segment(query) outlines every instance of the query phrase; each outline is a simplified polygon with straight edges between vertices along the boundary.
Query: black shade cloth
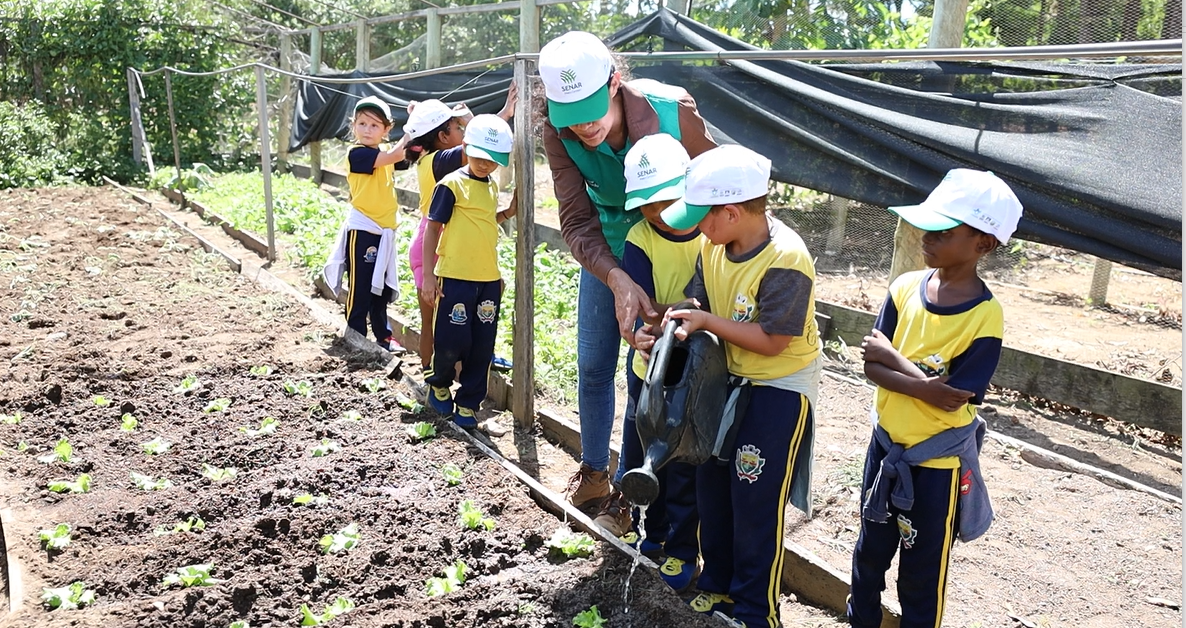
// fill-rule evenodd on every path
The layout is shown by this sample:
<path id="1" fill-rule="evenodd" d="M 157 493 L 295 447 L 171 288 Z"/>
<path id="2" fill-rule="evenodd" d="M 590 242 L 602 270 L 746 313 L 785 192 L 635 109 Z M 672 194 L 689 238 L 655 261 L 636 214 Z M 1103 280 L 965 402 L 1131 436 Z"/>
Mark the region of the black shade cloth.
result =
<path id="1" fill-rule="evenodd" d="M 1181 64 L 996 63 L 905 63 L 816 65 L 790 61 L 635 64 L 633 74 L 685 87 L 694 97 L 717 142 L 741 143 L 773 159 L 773 179 L 884 207 L 920 202 L 950 168 L 967 167 L 993 171 L 1009 183 L 1026 209 L 1016 237 L 1061 246 L 1180 280 L 1182 244 Z M 475 81 L 447 97 L 447 102 L 465 101 L 476 112 L 494 112 L 502 105 L 511 75 L 508 67 L 485 73 L 452 73 L 392 84 L 351 85 L 351 98 L 306 82 L 298 99 L 293 148 L 315 140 L 346 136 L 346 120 L 358 96 L 376 94 L 397 105 L 398 130 L 406 101 L 440 96 L 477 76 Z M 665 49 L 712 50 L 755 49 L 685 17 L 662 9 L 612 35 L 606 43 L 617 50 L 653 46 L 656 37 Z"/>

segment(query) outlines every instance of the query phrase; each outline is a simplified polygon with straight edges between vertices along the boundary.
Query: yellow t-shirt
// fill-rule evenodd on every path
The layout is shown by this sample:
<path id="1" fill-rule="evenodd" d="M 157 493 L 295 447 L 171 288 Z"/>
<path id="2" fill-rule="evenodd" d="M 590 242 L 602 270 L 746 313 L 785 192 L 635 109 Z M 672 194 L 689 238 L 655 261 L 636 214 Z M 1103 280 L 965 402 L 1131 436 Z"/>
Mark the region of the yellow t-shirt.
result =
<path id="1" fill-rule="evenodd" d="M 439 257 L 434 271 L 437 276 L 473 281 L 495 281 L 500 279 L 497 255 L 498 228 L 497 223 L 498 187 L 490 178 L 476 179 L 464 168 L 443 177 L 434 190 L 429 211 L 429 219 L 445 225 L 436 250 Z"/>
<path id="2" fill-rule="evenodd" d="M 684 289 L 694 274 L 699 253 L 706 238 L 697 230 L 681 237 L 661 231 L 645 220 L 635 224 L 627 234 L 622 264 L 622 268 L 646 293 L 660 304 L 671 305 L 684 300 Z M 631 367 L 634 373 L 641 378 L 645 377 L 646 363 L 636 351 Z"/>
<path id="3" fill-rule="evenodd" d="M 384 229 L 394 229 L 397 224 L 397 204 L 394 185 L 394 165 L 374 166 L 378 152 L 390 150 L 388 144 L 380 144 L 377 148 L 355 144 L 348 153 L 349 172 L 347 176 L 353 206 Z"/>
<path id="4" fill-rule="evenodd" d="M 462 167 L 463 147 L 458 146 L 453 148 L 428 153 L 422 156 L 416 163 L 417 180 L 420 195 L 419 208 L 422 217 L 428 217 L 433 192 L 439 178 L 443 178 L 448 174 Z"/>
<path id="5" fill-rule="evenodd" d="M 980 404 L 999 359 L 1003 332 L 1003 310 L 985 285 L 982 295 L 967 302 L 951 306 L 939 306 L 929 302 L 925 294 L 926 283 L 935 271 L 923 270 L 902 275 L 892 283 L 875 326 L 890 339 L 895 349 L 929 376 L 948 376 L 947 385 L 976 394 L 970 403 L 953 412 L 948 412 L 915 398 L 878 387 L 874 403 L 880 423 L 894 442 L 909 448 L 947 429 L 965 426 L 972 422 L 977 414 L 974 405 Z M 920 465 L 932 468 L 959 468 L 959 458 L 954 456 L 934 459 Z"/>
<path id="6" fill-rule="evenodd" d="M 820 354 L 820 342 L 814 307 L 814 262 L 801 237 L 793 230 L 774 218 L 767 216 L 770 238 L 766 243 L 739 257 L 729 255 L 724 245 L 714 245 L 706 239 L 701 250 L 695 275 L 685 290 L 687 296 L 699 299 L 702 305 L 717 315 L 739 322 L 757 323 L 768 334 L 793 336 L 788 346 L 778 355 L 766 356 L 726 343 L 728 367 L 731 374 L 755 380 L 770 380 L 788 376 L 808 366 Z"/>

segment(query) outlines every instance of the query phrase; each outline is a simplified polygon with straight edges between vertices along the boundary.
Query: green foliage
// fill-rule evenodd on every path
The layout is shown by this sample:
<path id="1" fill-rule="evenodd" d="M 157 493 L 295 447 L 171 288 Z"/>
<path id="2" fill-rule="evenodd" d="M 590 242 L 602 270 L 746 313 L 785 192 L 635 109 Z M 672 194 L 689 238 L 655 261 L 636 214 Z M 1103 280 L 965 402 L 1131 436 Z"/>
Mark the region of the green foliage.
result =
<path id="1" fill-rule="evenodd" d="M 481 509 L 477 508 L 472 500 L 464 500 L 459 504 L 458 511 L 458 523 L 463 527 L 472 530 L 483 528 L 488 531 L 493 530 L 496 524 L 492 518 L 485 517 Z"/>
<path id="2" fill-rule="evenodd" d="M 200 517 L 192 516 L 186 520 L 176 523 L 171 529 L 165 526 L 159 526 L 154 531 L 154 536 L 163 536 L 177 533 L 200 532 L 204 530 L 206 524 Z"/>
<path id="3" fill-rule="evenodd" d="M 449 486 L 455 486 L 461 483 L 463 478 L 463 472 L 460 467 L 453 463 L 445 463 L 441 468 L 441 472 L 446 481 Z"/>
<path id="4" fill-rule="evenodd" d="M 194 391 L 200 388 L 202 384 L 198 378 L 194 375 L 189 375 L 182 379 L 180 383 L 174 389 L 174 393 L 186 393 Z"/>
<path id="5" fill-rule="evenodd" d="M 262 419 L 259 429 L 254 429 L 244 426 L 238 428 L 248 436 L 253 438 L 261 436 L 274 434 L 279 424 L 275 418 L 269 416 Z"/>
<path id="6" fill-rule="evenodd" d="M 202 475 L 214 482 L 218 482 L 233 479 L 237 476 L 238 471 L 235 467 L 218 468 L 203 462 L 202 469 Z"/>
<path id="7" fill-rule="evenodd" d="M 174 572 L 166 575 L 162 582 L 162 587 L 169 587 L 175 585 L 180 585 L 184 588 L 199 586 L 209 586 L 220 583 L 222 580 L 211 577 L 210 573 L 214 566 L 213 563 L 189 565 L 179 568 Z"/>
<path id="8" fill-rule="evenodd" d="M 376 393 L 379 391 L 387 388 L 387 386 L 383 379 L 378 377 L 364 379 L 361 383 L 363 389 L 371 393 Z"/>
<path id="9" fill-rule="evenodd" d="M 72 463 L 72 453 L 73 449 L 67 438 L 63 437 L 56 444 L 52 453 L 38 458 L 41 462 L 47 463 L 60 462 L 67 464 Z"/>
<path id="10" fill-rule="evenodd" d="M 60 152 L 52 123 L 39 103 L 34 101 L 23 104 L 0 101 L 0 189 L 16 187 L 31 187 L 56 184 L 67 179 L 63 167 L 68 159 Z"/>
<path id="11" fill-rule="evenodd" d="M 307 505 L 311 507 L 319 507 L 328 505 L 329 501 L 329 497 L 324 494 L 320 494 L 315 496 L 309 493 L 303 493 L 293 498 L 293 505 Z"/>
<path id="12" fill-rule="evenodd" d="M 133 432 L 138 427 L 139 423 L 135 416 L 130 413 L 124 413 L 121 418 L 120 430 L 127 432 Z"/>
<path id="13" fill-rule="evenodd" d="M 573 624 L 579 628 L 603 628 L 607 621 L 601 615 L 598 609 L 597 605 L 593 605 L 587 610 L 577 614 L 573 619 Z"/>
<path id="14" fill-rule="evenodd" d="M 346 597 L 338 596 L 332 604 L 325 607 L 323 613 L 319 615 L 313 614 L 306 604 L 302 604 L 300 610 L 302 615 L 301 626 L 315 626 L 322 625 L 331 621 L 339 616 L 349 612 L 355 608 L 355 604 Z"/>
<path id="15" fill-rule="evenodd" d="M 150 476 L 131 471 L 131 477 L 134 484 L 137 488 L 147 491 L 163 490 L 172 487 L 173 483 L 166 478 L 154 479 Z"/>
<path id="16" fill-rule="evenodd" d="M 72 481 L 53 481 L 48 483 L 47 487 L 51 492 L 62 493 L 84 493 L 89 492 L 91 485 L 91 479 L 89 474 L 83 473 L 78 476 L 76 480 Z"/>
<path id="17" fill-rule="evenodd" d="M 166 441 L 159 437 L 156 437 L 149 441 L 141 443 L 141 447 L 144 452 L 150 455 L 159 455 L 165 453 L 172 447 L 172 443 Z"/>
<path id="18" fill-rule="evenodd" d="M 360 541 L 360 536 L 357 523 L 351 523 L 340 531 L 336 533 L 324 535 L 319 542 L 319 546 L 322 552 L 326 554 L 338 553 L 352 549 L 358 545 Z"/>
<path id="19" fill-rule="evenodd" d="M 431 578 L 426 581 L 426 592 L 429 597 L 436 597 L 450 593 L 461 587 L 465 583 L 467 567 L 463 561 L 459 560 L 454 563 L 445 567 L 443 571 L 445 577 L 435 577 Z"/>
<path id="20" fill-rule="evenodd" d="M 57 588 L 44 588 L 40 599 L 45 606 L 52 610 L 60 609 L 65 610 L 72 610 L 95 602 L 95 594 L 93 590 L 85 589 L 85 584 L 79 580 L 65 587 Z"/>
<path id="21" fill-rule="evenodd" d="M 362 414 L 356 410 L 350 409 L 342 413 L 341 418 L 348 421 L 361 421 L 363 418 Z"/>
<path id="22" fill-rule="evenodd" d="M 111 400 L 101 395 L 97 395 L 92 397 L 92 402 L 95 406 L 100 407 L 107 407 L 112 403 Z"/>
<path id="23" fill-rule="evenodd" d="M 224 412 L 232 405 L 232 400 L 228 398 L 218 398 L 211 401 L 203 408 L 203 413 Z"/>
<path id="24" fill-rule="evenodd" d="M 241 620 L 239 621 L 235 621 L 228 625 L 228 628 L 250 628 L 249 622 L 245 620 Z"/>
<path id="25" fill-rule="evenodd" d="M 20 423 L 23 417 L 21 413 L 18 411 L 11 414 L 0 414 L 0 424 L 16 425 Z"/>
<path id="26" fill-rule="evenodd" d="M 340 445 L 336 442 L 323 437 L 320 443 L 311 448 L 311 457 L 323 457 L 331 453 L 337 452 L 341 449 Z"/>
<path id="27" fill-rule="evenodd" d="M 282 385 L 284 391 L 287 395 L 309 397 L 312 395 L 313 385 L 309 381 L 302 380 L 298 382 L 291 380 L 286 380 Z"/>
<path id="28" fill-rule="evenodd" d="M 71 528 L 68 524 L 62 523 L 53 528 L 40 530 L 39 535 L 39 539 L 47 550 L 54 551 L 63 549 L 69 545 L 70 539 Z"/>
<path id="29" fill-rule="evenodd" d="M 266 376 L 271 374 L 273 369 L 270 365 L 259 365 L 250 367 L 250 373 L 252 376 L 261 377 Z"/>
<path id="30" fill-rule="evenodd" d="M 406 430 L 411 439 L 415 441 L 421 441 L 435 436 L 437 432 L 435 426 L 431 423 L 422 421 L 413 424 L 407 427 Z"/>
<path id="31" fill-rule="evenodd" d="M 565 527 L 557 528 L 553 535 L 545 544 L 550 549 L 561 554 L 566 558 L 585 557 L 592 555 L 595 545 L 593 539 L 586 533 L 575 533 Z"/>

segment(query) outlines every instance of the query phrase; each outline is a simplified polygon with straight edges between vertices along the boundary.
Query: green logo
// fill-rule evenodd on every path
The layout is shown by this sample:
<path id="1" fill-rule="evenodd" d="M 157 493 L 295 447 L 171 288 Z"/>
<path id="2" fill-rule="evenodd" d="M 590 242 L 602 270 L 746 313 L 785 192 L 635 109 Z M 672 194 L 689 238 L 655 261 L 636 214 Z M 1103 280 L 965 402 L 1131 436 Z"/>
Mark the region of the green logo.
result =
<path id="1" fill-rule="evenodd" d="M 569 84 L 575 83 L 577 79 L 576 73 L 571 69 L 567 69 L 562 71 L 560 75 L 562 82 Z"/>
<path id="2" fill-rule="evenodd" d="M 644 153 L 639 162 L 639 167 L 644 169 L 649 167 L 649 161 L 648 156 Z"/>
<path id="3" fill-rule="evenodd" d="M 499 135 L 498 130 L 494 128 L 489 128 L 487 131 L 488 138 L 492 140 L 497 140 Z"/>

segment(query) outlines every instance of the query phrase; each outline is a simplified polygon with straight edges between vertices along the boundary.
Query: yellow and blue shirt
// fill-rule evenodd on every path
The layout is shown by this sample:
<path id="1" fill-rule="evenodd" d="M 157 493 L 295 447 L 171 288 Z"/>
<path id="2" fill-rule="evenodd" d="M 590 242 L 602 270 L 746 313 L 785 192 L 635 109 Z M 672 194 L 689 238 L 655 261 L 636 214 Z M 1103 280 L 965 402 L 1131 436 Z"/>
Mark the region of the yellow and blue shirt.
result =
<path id="1" fill-rule="evenodd" d="M 891 342 L 895 349 L 929 376 L 947 376 L 947 385 L 975 393 L 970 402 L 954 412 L 948 412 L 913 397 L 879 387 L 876 392 L 875 407 L 880 425 L 886 430 L 894 442 L 909 448 L 949 428 L 966 426 L 976 418 L 975 405 L 981 404 L 1000 357 L 1003 332 L 1003 309 L 986 286 L 978 297 L 956 305 L 942 306 L 929 302 L 925 287 L 935 270 L 923 270 L 902 275 L 892 283 L 875 325 Z M 933 468 L 958 468 L 960 464 L 958 457 L 934 459 L 920 465 Z"/>
<path id="2" fill-rule="evenodd" d="M 459 146 L 453 148 L 431 152 L 424 155 L 416 162 L 416 168 L 420 202 L 419 209 L 422 217 L 428 217 L 429 209 L 436 184 L 447 175 L 463 167 L 463 146 Z"/>
<path id="3" fill-rule="evenodd" d="M 776 219 L 768 217 L 769 240 L 741 256 L 730 255 L 724 245 L 714 245 L 705 238 L 692 280 L 685 289 L 685 294 L 700 301 L 704 309 L 737 322 L 758 323 L 767 334 L 793 336 L 788 346 L 778 355 L 766 356 L 726 343 L 728 367 L 731 374 L 753 380 L 774 380 L 791 375 L 810 365 L 820 355 L 820 342 L 814 304 L 814 262 L 804 242 L 796 232 Z"/>
<path id="4" fill-rule="evenodd" d="M 377 147 L 372 147 L 356 144 L 348 152 L 349 171 L 347 176 L 351 197 L 351 204 L 383 229 L 394 229 L 397 224 L 397 205 L 394 182 L 394 165 L 374 166 L 380 151 L 389 151 L 389 145 L 381 144 Z"/>
<path id="5" fill-rule="evenodd" d="M 696 262 L 705 239 L 697 229 L 686 235 L 675 235 L 660 230 L 645 219 L 635 224 L 627 234 L 621 268 L 652 298 L 661 305 L 671 305 L 684 300 L 684 289 L 695 272 Z M 646 363 L 636 351 L 632 365 L 633 372 L 640 378 L 645 377 Z"/>
<path id="6" fill-rule="evenodd" d="M 462 168 L 445 176 L 434 188 L 428 215 L 429 219 L 443 224 L 444 228 L 436 250 L 439 257 L 435 269 L 436 276 L 472 281 L 496 281 L 501 279 L 497 256 L 498 227 L 497 223 L 498 185 L 488 177 L 476 178 L 466 168 Z"/>

